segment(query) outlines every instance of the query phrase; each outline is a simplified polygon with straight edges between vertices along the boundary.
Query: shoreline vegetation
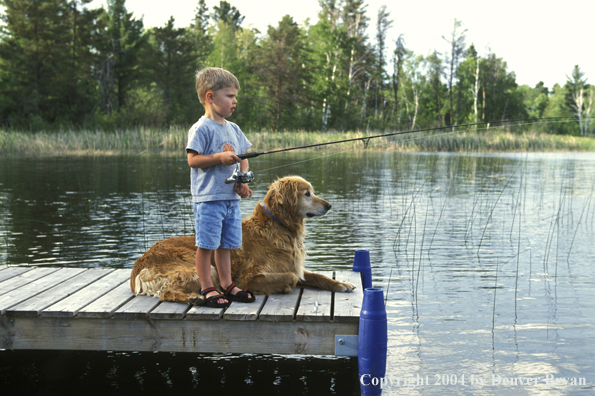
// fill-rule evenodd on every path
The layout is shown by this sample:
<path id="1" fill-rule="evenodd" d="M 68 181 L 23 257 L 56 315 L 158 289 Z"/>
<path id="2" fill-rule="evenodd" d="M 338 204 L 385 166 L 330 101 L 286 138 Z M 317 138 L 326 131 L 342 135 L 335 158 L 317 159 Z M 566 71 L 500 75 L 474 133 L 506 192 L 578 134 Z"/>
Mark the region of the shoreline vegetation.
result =
<path id="1" fill-rule="evenodd" d="M 22 132 L 10 130 L 0 130 L 0 151 L 1 155 L 36 156 L 98 156 L 121 155 L 157 155 L 169 157 L 183 156 L 187 137 L 187 129 L 173 128 L 166 130 L 146 128 L 137 128 L 111 132 L 102 131 L 68 130 L 57 132 Z M 552 134 L 530 131 L 515 133 L 506 127 L 476 130 L 445 131 L 406 134 L 369 140 L 368 150 L 410 152 L 518 152 L 595 151 L 595 138 Z M 265 151 L 350 139 L 361 138 L 390 132 L 276 132 L 244 132 L 253 145 L 251 151 Z M 336 152 L 363 149 L 365 144 L 361 141 L 355 141 L 302 150 Z"/>

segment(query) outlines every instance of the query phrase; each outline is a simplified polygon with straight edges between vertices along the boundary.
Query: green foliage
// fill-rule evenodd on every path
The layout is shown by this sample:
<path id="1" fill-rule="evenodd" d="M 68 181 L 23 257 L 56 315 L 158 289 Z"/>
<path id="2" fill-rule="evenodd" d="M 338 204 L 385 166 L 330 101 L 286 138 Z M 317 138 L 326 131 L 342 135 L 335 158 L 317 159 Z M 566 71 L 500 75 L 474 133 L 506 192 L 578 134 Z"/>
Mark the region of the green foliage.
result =
<path id="1" fill-rule="evenodd" d="M 231 119 L 247 131 L 302 131 L 399 130 L 479 122 L 493 123 L 530 117 L 577 117 L 577 124 L 550 124 L 542 131 L 577 135 L 593 133 L 594 91 L 577 65 L 564 86 L 558 85 L 549 90 L 541 84 L 535 87 L 517 86 L 515 72 L 508 71 L 506 62 L 495 54 L 479 54 L 473 46 L 466 48 L 463 24 L 456 20 L 451 33 L 445 39 L 451 46 L 448 55 L 432 51 L 423 56 L 408 50 L 402 36 L 394 44 L 386 41 L 388 30 L 394 27 L 386 6 L 374 11 L 377 20 L 373 37 L 366 36 L 370 20 L 365 0 L 321 0 L 318 20 L 299 24 L 288 15 L 269 26 L 266 32 L 242 26 L 244 18 L 239 9 L 224 0 L 210 10 L 204 0 L 197 0 L 194 21 L 187 27 L 175 27 L 173 17 L 163 26 L 148 29 L 126 9 L 125 0 L 107 0 L 107 8 L 89 9 L 90 0 L 0 0 L 4 9 L 0 25 L 0 125 L 25 130 L 56 130 L 74 128 L 117 130 L 142 127 L 187 129 L 203 112 L 194 88 L 195 71 L 210 66 L 224 67 L 235 74 L 240 82 L 238 109 Z"/>
<path id="2" fill-rule="evenodd" d="M 255 72 L 259 75 L 264 92 L 264 117 L 269 122 L 263 126 L 278 130 L 288 125 L 299 123 L 300 111 L 304 106 L 306 96 L 305 87 L 309 85 L 307 72 L 302 66 L 302 59 L 304 58 L 305 46 L 302 29 L 294 22 L 292 17 L 285 15 L 276 28 L 269 25 L 267 38 L 263 42 L 258 58 Z"/>

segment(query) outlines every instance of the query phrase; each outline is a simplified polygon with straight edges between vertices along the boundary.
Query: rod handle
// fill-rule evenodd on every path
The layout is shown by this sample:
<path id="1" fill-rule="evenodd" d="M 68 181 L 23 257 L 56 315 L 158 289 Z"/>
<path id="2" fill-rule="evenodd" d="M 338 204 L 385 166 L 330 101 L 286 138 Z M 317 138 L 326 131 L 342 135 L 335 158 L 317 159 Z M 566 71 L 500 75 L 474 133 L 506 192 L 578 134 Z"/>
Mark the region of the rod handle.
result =
<path id="1" fill-rule="evenodd" d="M 250 153 L 246 153 L 237 155 L 237 157 L 238 157 L 243 160 L 244 159 L 256 157 L 264 153 L 260 152 L 252 152 Z"/>

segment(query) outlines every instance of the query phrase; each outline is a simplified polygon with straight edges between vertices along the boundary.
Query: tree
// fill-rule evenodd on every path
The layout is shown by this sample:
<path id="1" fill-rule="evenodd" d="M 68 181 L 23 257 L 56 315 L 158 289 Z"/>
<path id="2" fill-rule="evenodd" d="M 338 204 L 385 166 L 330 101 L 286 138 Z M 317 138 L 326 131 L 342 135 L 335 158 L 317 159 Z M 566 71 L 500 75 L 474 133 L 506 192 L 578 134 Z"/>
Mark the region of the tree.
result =
<path id="1" fill-rule="evenodd" d="M 233 27 L 234 30 L 239 28 L 243 21 L 245 17 L 241 15 L 238 9 L 226 1 L 220 1 L 220 5 L 212 7 L 214 11 L 211 16 L 216 23 L 221 21 Z"/>
<path id="2" fill-rule="evenodd" d="M 467 123 L 478 123 L 478 104 L 480 85 L 480 67 L 481 59 L 478 55 L 473 44 L 465 51 L 466 57 L 460 63 L 456 75 L 457 83 L 455 87 L 456 95 L 455 113 L 456 115 L 455 119 L 457 124 L 460 122 Z"/>
<path id="3" fill-rule="evenodd" d="M 453 127 L 454 132 L 454 125 L 458 125 L 458 113 L 455 120 L 453 100 L 453 82 L 457 75 L 457 70 L 462 56 L 465 50 L 465 37 L 466 29 L 461 32 L 462 23 L 455 18 L 453 29 L 450 38 L 442 37 L 446 41 L 447 41 L 450 47 L 450 51 L 447 57 L 448 69 L 448 84 L 450 108 L 450 122 Z"/>
<path id="4" fill-rule="evenodd" d="M 361 127 L 365 124 L 368 104 L 368 92 L 374 77 L 375 61 L 376 57 L 372 46 L 368 44 L 368 38 L 366 34 L 368 27 L 369 19 L 366 14 L 366 5 L 364 0 L 344 0 L 342 9 L 340 13 L 342 22 L 347 32 L 346 50 L 348 51 L 348 57 L 343 67 L 347 76 L 347 87 L 345 108 L 340 126 L 344 129 Z"/>
<path id="5" fill-rule="evenodd" d="M 205 0 L 199 0 L 194 19 L 190 26 L 186 30 L 186 40 L 190 41 L 193 45 L 193 65 L 196 70 L 204 68 L 207 59 L 213 48 L 212 38 L 208 33 L 210 16 L 208 12 L 208 8 L 205 3 Z"/>
<path id="6" fill-rule="evenodd" d="M 405 73 L 407 76 L 407 85 L 404 86 L 404 93 L 407 94 L 406 91 L 410 91 L 413 105 L 413 113 L 410 118 L 411 120 L 410 129 L 414 129 L 416 124 L 417 116 L 419 107 L 420 97 L 427 83 L 427 60 L 422 56 L 416 56 L 412 53 L 409 53 L 405 63 Z"/>
<path id="7" fill-rule="evenodd" d="M 404 60 L 407 53 L 404 43 L 404 39 L 401 34 L 395 42 L 395 48 L 393 52 L 393 65 L 392 84 L 394 99 L 393 103 L 392 116 L 393 118 L 397 117 L 399 99 L 398 98 L 401 75 L 403 67 Z"/>
<path id="8" fill-rule="evenodd" d="M 306 85 L 308 85 L 306 71 L 302 66 L 302 60 L 304 59 L 305 45 L 302 31 L 289 15 L 285 15 L 276 27 L 269 26 L 266 37 L 261 44 L 262 50 L 258 66 L 256 68 L 266 92 L 266 106 L 265 111 L 269 115 L 270 125 L 273 129 L 278 130 L 296 125 L 299 120 L 298 111 L 305 103 L 304 97 Z"/>
<path id="9" fill-rule="evenodd" d="M 191 109 L 196 106 L 194 85 L 192 84 L 194 72 L 193 63 L 193 43 L 188 39 L 185 28 L 174 28 L 174 18 L 171 16 L 165 27 L 154 28 L 149 31 L 149 39 L 150 51 L 142 60 L 142 65 L 147 75 L 148 80 L 157 87 L 165 108 L 162 111 L 165 123 L 168 127 L 176 117 L 176 115 L 192 113 L 184 110 Z M 180 121 L 189 122 L 188 118 L 182 117 Z"/>
<path id="10" fill-rule="evenodd" d="M 579 122 L 579 128 L 581 136 L 587 136 L 589 129 L 590 118 L 593 100 L 593 94 L 589 84 L 587 84 L 587 79 L 584 77 L 585 73 L 581 71 L 579 66 L 575 65 L 570 78 L 567 75 L 567 98 L 566 96 L 567 105 L 576 116 Z"/>
<path id="11" fill-rule="evenodd" d="M 442 78 L 444 75 L 444 65 L 439 53 L 435 50 L 427 57 L 428 65 L 428 80 L 429 88 L 425 91 L 432 96 L 425 102 L 426 104 L 422 110 L 427 109 L 429 119 L 433 118 L 440 128 L 444 123 L 444 115 L 442 108 L 444 104 L 443 99 L 448 91 L 442 82 Z"/>
<path id="12" fill-rule="evenodd" d="M 386 63 L 385 57 L 386 43 L 385 43 L 388 30 L 392 25 L 393 21 L 389 19 L 390 15 L 385 5 L 383 5 L 378 9 L 378 14 L 376 32 L 376 58 L 375 83 L 375 99 L 374 108 L 376 117 L 380 106 L 380 119 L 384 121 L 384 110 L 385 104 L 384 95 L 385 81 L 387 78 L 385 69 Z"/>
<path id="13" fill-rule="evenodd" d="M 94 83 L 89 77 L 97 58 L 97 52 L 94 46 L 97 36 L 99 10 L 89 10 L 85 7 L 89 0 L 74 1 L 56 0 L 0 0 L 5 9 L 5 13 L 1 15 L 0 40 L 0 119 L 5 118 L 10 124 L 37 128 L 52 124 L 80 124 L 92 110 L 93 106 Z"/>
<path id="14" fill-rule="evenodd" d="M 319 21 L 314 25 L 310 27 L 307 33 L 308 45 L 307 55 L 308 59 L 307 64 L 311 65 L 310 80 L 311 88 L 309 97 L 321 106 L 315 105 L 320 118 L 320 124 L 317 120 L 313 121 L 323 130 L 327 130 L 335 121 L 339 122 L 342 118 L 349 93 L 349 81 L 343 81 L 344 78 L 348 78 L 345 68 L 348 62 L 353 41 L 349 39 L 347 29 L 341 22 L 339 18 L 339 11 L 335 6 L 335 1 L 325 3 L 321 2 L 322 10 L 319 14 Z M 339 88 L 344 86 L 346 90 Z"/>
<path id="15" fill-rule="evenodd" d="M 475 74 L 475 83 L 472 89 L 471 89 L 473 97 L 474 103 L 474 123 L 477 124 L 478 122 L 478 105 L 479 83 L 479 67 L 480 61 L 479 57 L 476 52 L 474 55 L 475 59 L 475 65 L 476 69 Z M 477 131 L 477 126 L 476 124 L 475 128 Z"/>
<path id="16" fill-rule="evenodd" d="M 549 102 L 549 90 L 541 80 L 534 88 L 525 85 L 520 87 L 519 90 L 523 96 L 524 105 L 527 110 L 529 117 L 538 119 L 543 117 L 544 113 L 548 106 Z"/>
<path id="17" fill-rule="evenodd" d="M 367 40 L 366 31 L 368 27 L 369 18 L 366 15 L 366 11 L 367 5 L 364 4 L 364 0 L 345 0 L 342 12 L 342 20 L 347 32 L 348 39 L 347 43 L 349 54 L 349 59 L 344 67 L 347 73 L 347 84 L 348 88 L 346 93 L 347 99 L 345 113 L 347 117 L 352 114 L 347 110 L 351 105 L 358 106 L 359 95 L 353 98 L 353 93 L 365 84 L 366 78 L 368 61 L 371 55 L 371 51 L 366 42 Z"/>
<path id="18" fill-rule="evenodd" d="M 140 76 L 141 71 L 139 67 L 140 61 L 138 56 L 142 46 L 146 41 L 147 37 L 144 32 L 142 20 L 137 20 L 132 17 L 132 13 L 127 12 L 125 5 L 125 0 L 108 0 L 108 9 L 102 13 L 101 18 L 104 23 L 105 27 L 102 37 L 102 41 L 99 45 L 102 62 L 101 67 L 97 72 L 96 76 L 100 85 L 101 107 L 105 113 L 110 113 L 114 110 L 122 108 L 126 103 L 126 95 Z"/>
<path id="19" fill-rule="evenodd" d="M 215 23 L 211 30 L 213 38 L 213 48 L 206 62 L 210 65 L 228 69 L 233 69 L 232 63 L 236 61 L 237 57 L 236 33 L 241 30 L 240 26 L 244 19 L 239 10 L 232 6 L 227 1 L 221 1 L 219 7 L 215 6 L 211 17 Z"/>
<path id="20" fill-rule="evenodd" d="M 528 114 L 523 102 L 522 92 L 517 89 L 516 76 L 514 72 L 508 72 L 506 63 L 502 58 L 498 58 L 495 54 L 491 53 L 480 59 L 480 74 L 482 81 L 482 122 L 496 121 L 501 122 L 506 120 L 527 118 Z"/>

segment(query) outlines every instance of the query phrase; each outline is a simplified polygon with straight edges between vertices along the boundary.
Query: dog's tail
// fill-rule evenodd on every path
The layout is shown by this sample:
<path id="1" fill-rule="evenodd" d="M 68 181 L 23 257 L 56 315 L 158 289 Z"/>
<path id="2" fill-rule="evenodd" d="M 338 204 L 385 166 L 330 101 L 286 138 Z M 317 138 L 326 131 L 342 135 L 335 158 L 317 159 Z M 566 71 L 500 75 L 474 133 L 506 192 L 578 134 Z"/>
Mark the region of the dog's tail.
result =
<path id="1" fill-rule="evenodd" d="M 159 297 L 162 292 L 166 289 L 169 283 L 169 278 L 158 275 L 153 275 L 149 269 L 145 268 L 138 274 L 134 280 L 134 288 L 133 292 L 137 295 L 145 295 Z"/>

